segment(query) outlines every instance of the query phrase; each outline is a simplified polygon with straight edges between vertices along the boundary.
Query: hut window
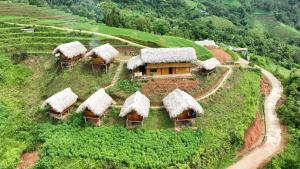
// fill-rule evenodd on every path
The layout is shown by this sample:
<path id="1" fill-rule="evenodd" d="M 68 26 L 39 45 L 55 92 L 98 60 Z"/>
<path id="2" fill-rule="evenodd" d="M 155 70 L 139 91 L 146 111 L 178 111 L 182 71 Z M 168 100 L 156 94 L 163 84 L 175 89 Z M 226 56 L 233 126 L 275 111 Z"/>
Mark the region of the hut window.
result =
<path id="1" fill-rule="evenodd" d="M 150 69 L 150 72 L 155 73 L 157 72 L 157 69 Z"/>

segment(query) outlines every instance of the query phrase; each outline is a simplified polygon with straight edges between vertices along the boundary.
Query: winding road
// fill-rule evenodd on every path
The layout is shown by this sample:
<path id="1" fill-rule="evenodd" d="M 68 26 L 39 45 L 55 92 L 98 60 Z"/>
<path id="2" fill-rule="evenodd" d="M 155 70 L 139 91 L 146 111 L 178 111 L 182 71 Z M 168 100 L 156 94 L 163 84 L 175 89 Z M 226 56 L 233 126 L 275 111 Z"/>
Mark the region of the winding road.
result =
<path id="1" fill-rule="evenodd" d="M 272 86 L 270 94 L 265 98 L 264 105 L 265 118 L 266 130 L 265 140 L 262 144 L 251 151 L 249 153 L 236 163 L 227 168 L 230 169 L 254 169 L 258 168 L 267 161 L 274 155 L 280 152 L 281 148 L 280 144 L 282 139 L 281 132 L 280 122 L 277 116 L 276 111 L 276 105 L 281 97 L 283 90 L 283 88 L 279 80 L 272 74 L 265 69 L 261 68 L 263 75 L 267 77 Z"/>

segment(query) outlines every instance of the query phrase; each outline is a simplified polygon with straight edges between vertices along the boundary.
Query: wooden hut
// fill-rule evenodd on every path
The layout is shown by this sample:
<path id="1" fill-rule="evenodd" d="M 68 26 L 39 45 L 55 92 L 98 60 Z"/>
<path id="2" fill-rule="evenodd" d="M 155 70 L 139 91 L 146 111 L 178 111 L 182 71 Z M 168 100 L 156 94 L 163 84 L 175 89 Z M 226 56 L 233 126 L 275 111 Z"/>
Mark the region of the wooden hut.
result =
<path id="1" fill-rule="evenodd" d="M 114 48 L 114 47 L 109 44 L 105 44 L 105 45 L 100 46 L 93 49 L 89 52 L 88 51 L 87 56 L 92 58 L 92 66 L 93 72 L 95 72 L 96 68 L 104 66 L 107 73 L 108 68 L 110 65 L 114 60 L 118 55 L 119 57 L 119 51 Z"/>
<path id="2" fill-rule="evenodd" d="M 72 42 L 64 44 L 59 45 L 58 47 L 54 49 L 53 54 L 60 59 L 60 63 L 62 68 L 67 67 L 73 67 L 77 61 L 83 57 L 87 51 L 87 50 L 80 42 L 76 41 L 74 42 Z"/>
<path id="3" fill-rule="evenodd" d="M 206 60 L 202 62 L 201 62 L 200 66 L 200 70 L 203 74 L 204 73 L 208 74 L 214 72 L 219 65 L 220 67 L 221 63 L 215 58 L 211 58 L 207 60 Z"/>
<path id="4" fill-rule="evenodd" d="M 76 112 L 84 112 L 84 118 L 85 122 L 89 122 L 94 124 L 96 125 L 100 125 L 102 121 L 101 120 L 105 115 L 107 110 L 111 105 L 113 103 L 113 99 L 106 93 L 104 89 L 101 89 L 99 90 L 93 94 L 85 101 L 79 106 Z"/>
<path id="5" fill-rule="evenodd" d="M 199 103 L 190 95 L 187 93 L 179 89 L 175 89 L 174 91 L 169 94 L 163 99 L 163 103 L 165 107 L 168 112 L 170 117 L 174 122 L 175 127 L 177 127 L 177 123 L 182 122 L 191 122 L 192 124 L 196 121 L 195 120 L 197 113 L 203 113 L 203 110 Z"/>
<path id="6" fill-rule="evenodd" d="M 143 124 L 144 119 L 148 117 L 150 105 L 150 100 L 144 95 L 140 92 L 138 91 L 135 93 L 127 98 L 122 108 L 119 116 L 121 117 L 125 117 L 126 115 L 126 127 L 128 128 L 132 128 L 136 127 L 137 124 Z"/>
<path id="7" fill-rule="evenodd" d="M 43 103 L 43 107 L 48 107 L 48 105 L 50 109 L 49 111 L 49 115 L 54 118 L 59 119 L 64 119 L 69 113 L 72 107 L 76 102 L 78 98 L 78 96 L 70 89 L 72 88 L 67 88 L 57 93 L 49 98 Z"/>
<path id="8" fill-rule="evenodd" d="M 141 50 L 140 55 L 134 57 L 129 60 L 127 64 L 127 68 L 132 71 L 132 77 L 143 77 L 169 75 L 191 75 L 192 68 L 192 64 L 191 62 L 197 59 L 195 48 L 187 47 L 185 48 L 145 48 Z"/>

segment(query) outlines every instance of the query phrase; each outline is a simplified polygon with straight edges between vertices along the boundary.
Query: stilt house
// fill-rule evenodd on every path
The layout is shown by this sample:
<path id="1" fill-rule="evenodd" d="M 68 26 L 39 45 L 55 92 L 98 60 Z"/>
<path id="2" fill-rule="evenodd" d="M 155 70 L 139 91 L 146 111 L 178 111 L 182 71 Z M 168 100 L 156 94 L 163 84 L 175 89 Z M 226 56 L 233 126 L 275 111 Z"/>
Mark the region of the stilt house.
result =
<path id="1" fill-rule="evenodd" d="M 190 95 L 187 93 L 179 89 L 175 89 L 174 91 L 169 94 L 163 99 L 163 103 L 170 117 L 174 122 L 175 127 L 177 127 L 177 123 L 182 122 L 190 122 L 193 124 L 195 121 L 197 113 L 198 114 L 203 113 L 203 110 L 199 103 Z"/>
<path id="2" fill-rule="evenodd" d="M 87 50 L 80 42 L 76 41 L 74 42 L 72 42 L 60 45 L 56 48 L 54 49 L 53 54 L 60 59 L 61 68 L 68 67 L 72 68 L 79 59 L 80 59 L 86 54 Z"/>
<path id="3" fill-rule="evenodd" d="M 143 126 L 143 121 L 148 117 L 150 105 L 150 100 L 144 95 L 140 92 L 138 91 L 135 93 L 127 98 L 122 108 L 119 116 L 122 117 L 126 117 L 126 127 L 129 128 L 133 128 L 138 124 L 142 124 Z"/>
<path id="4" fill-rule="evenodd" d="M 79 106 L 76 112 L 83 112 L 84 114 L 84 116 L 85 122 L 89 122 L 94 124 L 96 125 L 100 125 L 102 121 L 102 119 L 105 115 L 107 110 L 113 103 L 113 99 L 106 93 L 104 89 L 101 89 L 99 90 L 93 94 L 85 101 Z"/>
<path id="5" fill-rule="evenodd" d="M 94 73 L 96 69 L 97 68 L 102 67 L 106 68 L 105 69 L 107 73 L 108 68 L 110 65 L 114 60 L 118 55 L 119 57 L 119 51 L 109 44 L 105 44 L 105 45 L 100 46 L 93 49 L 91 51 L 87 53 L 87 56 L 92 58 L 92 68 Z"/>
<path id="6" fill-rule="evenodd" d="M 61 91 L 50 97 L 45 101 L 44 102 L 42 106 L 44 107 L 48 107 L 50 108 L 49 113 L 50 116 L 57 119 L 64 119 L 69 113 L 72 107 L 76 102 L 78 98 L 78 96 L 70 89 L 72 88 L 67 88 L 62 91 Z"/>

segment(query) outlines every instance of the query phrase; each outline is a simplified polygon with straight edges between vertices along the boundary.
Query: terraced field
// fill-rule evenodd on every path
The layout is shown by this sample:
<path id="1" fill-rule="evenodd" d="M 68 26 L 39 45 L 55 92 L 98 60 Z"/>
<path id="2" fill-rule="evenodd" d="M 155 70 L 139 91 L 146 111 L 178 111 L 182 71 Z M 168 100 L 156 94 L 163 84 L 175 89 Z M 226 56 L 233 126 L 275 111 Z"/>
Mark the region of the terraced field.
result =
<path id="1" fill-rule="evenodd" d="M 111 27 L 103 24 L 98 24 L 93 21 L 77 16 L 68 14 L 61 11 L 56 10 L 47 8 L 39 8 L 34 6 L 22 4 L 16 4 L 5 2 L 0 2 L 0 21 L 5 21 L 14 23 L 18 23 L 55 26 L 91 31 L 96 32 L 103 33 L 116 36 L 133 41 L 146 46 L 155 47 L 193 47 L 196 51 L 199 59 L 206 59 L 212 57 L 212 54 L 206 49 L 197 45 L 192 41 L 187 39 L 171 36 L 161 36 L 139 31 L 128 29 Z M 27 11 L 21 13 L 17 11 L 23 11 Z"/>

